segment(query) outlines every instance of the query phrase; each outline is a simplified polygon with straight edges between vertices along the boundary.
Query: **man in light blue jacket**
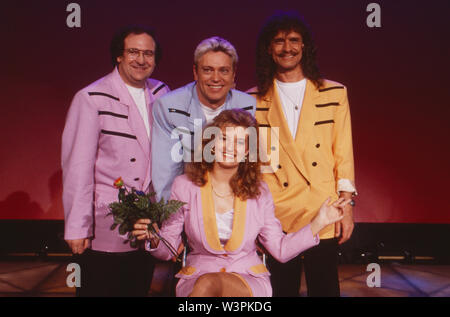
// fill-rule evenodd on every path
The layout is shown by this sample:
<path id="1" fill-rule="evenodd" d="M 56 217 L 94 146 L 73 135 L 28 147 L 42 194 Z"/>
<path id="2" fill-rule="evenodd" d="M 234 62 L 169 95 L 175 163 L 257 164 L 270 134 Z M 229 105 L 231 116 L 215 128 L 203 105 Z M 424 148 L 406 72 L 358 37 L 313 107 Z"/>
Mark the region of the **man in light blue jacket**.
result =
<path id="1" fill-rule="evenodd" d="M 193 159 L 194 145 L 201 141 L 202 128 L 222 111 L 235 108 L 245 109 L 254 115 L 255 111 L 255 99 L 251 96 L 238 90 L 234 90 L 236 69 L 238 58 L 236 51 L 232 44 L 219 37 L 213 37 L 204 40 L 198 45 L 194 53 L 194 59 L 193 72 L 195 81 L 173 91 L 160 98 L 154 103 L 152 112 L 154 120 L 152 128 L 152 180 L 157 200 L 163 198 L 169 200 L 172 183 L 175 177 L 183 173 L 185 162 Z"/>

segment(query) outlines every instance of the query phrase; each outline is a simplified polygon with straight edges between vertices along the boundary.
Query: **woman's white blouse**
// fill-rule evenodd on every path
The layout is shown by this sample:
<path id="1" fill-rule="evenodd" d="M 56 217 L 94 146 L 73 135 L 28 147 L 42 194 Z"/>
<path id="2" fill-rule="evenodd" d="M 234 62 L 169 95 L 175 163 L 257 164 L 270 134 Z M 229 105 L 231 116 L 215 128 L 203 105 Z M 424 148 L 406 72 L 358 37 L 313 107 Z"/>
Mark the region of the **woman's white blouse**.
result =
<path id="1" fill-rule="evenodd" d="M 230 239 L 232 231 L 233 218 L 234 214 L 234 209 L 232 209 L 224 213 L 216 213 L 216 219 L 218 231 L 219 238 L 222 244 L 226 243 L 226 241 Z"/>

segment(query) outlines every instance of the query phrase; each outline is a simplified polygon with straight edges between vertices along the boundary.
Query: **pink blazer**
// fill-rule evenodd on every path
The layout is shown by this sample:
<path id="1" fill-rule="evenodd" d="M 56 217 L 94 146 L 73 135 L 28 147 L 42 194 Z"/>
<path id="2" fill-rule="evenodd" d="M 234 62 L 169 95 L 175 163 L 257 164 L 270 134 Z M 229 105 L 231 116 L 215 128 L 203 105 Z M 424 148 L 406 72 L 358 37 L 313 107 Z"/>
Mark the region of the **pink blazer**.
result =
<path id="1" fill-rule="evenodd" d="M 110 231 L 113 220 L 112 216 L 108 216 L 108 205 L 117 199 L 118 190 L 113 187 L 114 180 L 121 176 L 128 188 L 132 187 L 144 191 L 148 190 L 151 179 L 150 147 L 151 143 L 141 116 L 116 67 L 113 72 L 81 90 L 75 95 L 68 113 L 62 139 L 63 201 L 65 217 L 65 239 L 92 238 L 92 249 L 109 252 L 123 252 L 132 250 L 129 245 L 123 243 L 124 239 L 117 231 Z M 151 107 L 154 100 L 168 91 L 168 87 L 158 80 L 148 79 L 145 90 L 150 126 L 152 122 Z"/>
<path id="2" fill-rule="evenodd" d="M 210 184 L 209 181 L 204 187 L 199 187 L 192 183 L 184 174 L 176 178 L 172 186 L 172 198 L 188 203 L 173 215 L 162 225 L 161 234 L 166 239 L 176 248 L 181 242 L 181 232 L 185 231 L 190 249 L 186 261 L 186 266 L 175 276 L 182 279 L 192 279 L 209 272 L 233 272 L 243 274 L 248 274 L 255 277 L 266 277 L 270 275 L 257 253 L 255 241 L 257 238 L 271 254 L 279 261 L 286 262 L 305 250 L 319 243 L 319 236 L 313 236 L 309 225 L 294 233 L 284 234 L 279 221 L 274 214 L 274 206 L 271 194 L 265 182 L 261 182 L 261 195 L 256 199 L 248 199 L 247 201 L 235 200 L 232 236 L 223 248 L 219 240 Z M 167 260 L 172 257 L 166 246 L 160 242 L 157 248 L 150 250 L 156 257 Z M 146 248 L 150 248 L 148 242 Z"/>

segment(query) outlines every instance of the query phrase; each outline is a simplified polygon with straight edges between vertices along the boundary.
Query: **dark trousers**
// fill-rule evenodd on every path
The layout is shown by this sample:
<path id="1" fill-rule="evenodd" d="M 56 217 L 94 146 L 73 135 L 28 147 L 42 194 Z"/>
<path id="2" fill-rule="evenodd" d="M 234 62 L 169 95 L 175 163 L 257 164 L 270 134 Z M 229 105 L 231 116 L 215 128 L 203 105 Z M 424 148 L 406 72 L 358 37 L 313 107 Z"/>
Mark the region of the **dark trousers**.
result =
<path id="1" fill-rule="evenodd" d="M 338 274 L 338 259 L 337 248 L 338 246 L 337 239 L 324 239 L 316 246 L 308 250 L 291 260 L 283 264 L 279 262 L 270 256 L 268 256 L 267 264 L 271 274 L 271 281 L 274 297 L 294 297 L 298 296 L 300 287 L 302 269 L 304 269 L 307 288 L 307 295 L 311 297 L 340 297 L 340 292 Z"/>
<path id="2" fill-rule="evenodd" d="M 152 279 L 154 268 L 154 259 L 150 254 L 144 250 L 140 250 L 120 253 L 114 253 L 95 251 L 88 248 L 83 254 L 73 256 L 73 262 L 80 264 L 81 274 L 81 287 L 77 288 L 76 296 L 83 297 L 140 297 L 147 296 Z"/>

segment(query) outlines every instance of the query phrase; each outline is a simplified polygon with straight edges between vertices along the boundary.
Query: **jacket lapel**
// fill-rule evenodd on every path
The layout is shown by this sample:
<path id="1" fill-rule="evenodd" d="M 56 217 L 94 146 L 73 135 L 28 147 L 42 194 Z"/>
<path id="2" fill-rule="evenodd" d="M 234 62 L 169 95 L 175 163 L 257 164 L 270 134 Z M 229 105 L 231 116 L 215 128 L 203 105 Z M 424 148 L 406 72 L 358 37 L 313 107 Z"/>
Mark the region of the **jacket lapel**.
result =
<path id="1" fill-rule="evenodd" d="M 231 252 L 236 251 L 243 243 L 246 225 L 247 204 L 247 200 L 242 200 L 238 197 L 235 197 L 234 204 L 234 212 L 232 232 L 231 236 L 224 247 L 226 251 Z"/>
<path id="2" fill-rule="evenodd" d="M 150 85 L 148 79 L 146 82 L 145 95 L 145 97 L 147 109 L 150 131 L 153 124 L 152 106 L 155 99 L 154 95 L 151 92 L 152 88 Z M 151 139 L 151 132 L 150 134 L 150 141 Z"/>
<path id="3" fill-rule="evenodd" d="M 296 148 L 298 149 L 298 153 L 301 158 L 308 144 L 311 140 L 311 136 L 313 136 L 314 123 L 317 121 L 315 117 L 316 114 L 315 109 L 316 100 L 319 96 L 319 92 L 311 81 L 307 79 L 304 98 L 303 100 L 301 112 L 295 139 Z"/>
<path id="4" fill-rule="evenodd" d="M 191 115 L 188 117 L 188 121 L 192 126 L 187 128 L 194 128 L 194 123 L 197 123 L 194 120 L 202 119 L 202 123 L 206 121 L 206 117 L 201 107 L 196 88 L 197 84 L 193 83 L 191 90 L 192 89 L 191 95 L 192 97 L 188 109 L 187 107 L 187 112 Z"/>
<path id="5" fill-rule="evenodd" d="M 210 181 L 209 175 L 207 175 L 207 182 L 204 186 L 200 187 L 201 200 L 202 206 L 202 212 L 203 222 L 204 228 L 203 228 L 207 243 L 209 247 L 216 251 L 225 251 L 221 245 L 218 234 L 217 222 L 216 219 L 212 194 L 212 189 Z"/>
<path id="6" fill-rule="evenodd" d="M 226 251 L 231 252 L 235 251 L 241 247 L 244 239 L 246 225 L 247 205 L 247 201 L 236 197 L 234 201 L 234 212 L 231 236 L 223 248 L 221 244 L 218 233 L 217 222 L 216 218 L 209 173 L 207 176 L 207 183 L 200 188 L 202 207 L 202 212 L 205 237 L 209 247 L 216 251 Z"/>
<path id="7" fill-rule="evenodd" d="M 122 79 L 121 78 L 117 68 L 114 71 L 114 89 L 119 92 L 120 102 L 124 105 L 128 107 L 128 123 L 130 128 L 134 133 L 137 139 L 137 140 L 145 154 L 146 157 L 150 157 L 150 149 L 149 138 L 142 118 L 137 107 L 132 98 Z M 148 94 L 146 96 L 147 108 L 149 111 L 148 101 L 149 103 Z"/>
<path id="8" fill-rule="evenodd" d="M 200 102 L 198 98 L 196 86 L 196 82 L 192 83 L 191 99 L 188 107 L 186 110 L 190 115 L 187 120 L 189 124 L 188 129 L 195 134 L 191 138 L 191 151 L 193 151 L 194 159 L 196 161 L 201 160 L 202 156 L 201 143 L 202 145 L 202 136 L 203 128 L 206 123 L 206 117 L 201 107 Z"/>
<path id="9" fill-rule="evenodd" d="M 278 127 L 279 129 L 279 142 L 283 148 L 286 153 L 299 171 L 306 179 L 308 179 L 301 155 L 300 150 L 296 144 L 289 129 L 282 107 L 281 103 L 276 87 L 275 80 L 267 95 L 269 99 L 271 105 L 269 111 L 268 109 L 267 118 L 271 128 Z M 297 136 L 298 132 L 300 126 L 297 130 Z M 302 111 L 303 114 L 303 108 Z"/>
<path id="10" fill-rule="evenodd" d="M 152 166 L 151 159 L 151 143 L 152 137 L 151 139 L 152 134 L 151 134 L 153 122 L 152 107 L 152 105 L 155 99 L 152 93 L 150 93 L 152 87 L 149 86 L 149 81 L 146 81 L 145 98 L 147 109 L 149 123 L 150 135 L 147 135 L 147 132 L 144 125 L 145 132 L 145 136 L 147 137 L 148 146 L 144 147 L 144 151 L 146 147 L 148 150 L 148 156 L 146 151 L 146 156 L 148 157 L 149 161 L 148 169 L 144 180 L 144 190 L 150 185 L 151 179 L 151 175 L 152 171 L 151 170 Z M 154 189 L 150 188 L 150 192 Z M 142 141 L 143 137 L 141 136 Z M 140 142 L 141 146 L 143 145 Z"/>
<path id="11" fill-rule="evenodd" d="M 146 157 L 150 157 L 150 147 L 149 138 L 143 120 L 139 111 L 133 102 L 132 106 L 129 106 L 129 116 L 128 120 L 130 127 L 134 132 L 137 138 L 137 140 L 144 152 Z"/>

